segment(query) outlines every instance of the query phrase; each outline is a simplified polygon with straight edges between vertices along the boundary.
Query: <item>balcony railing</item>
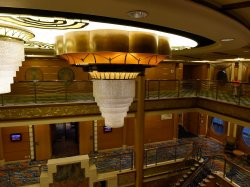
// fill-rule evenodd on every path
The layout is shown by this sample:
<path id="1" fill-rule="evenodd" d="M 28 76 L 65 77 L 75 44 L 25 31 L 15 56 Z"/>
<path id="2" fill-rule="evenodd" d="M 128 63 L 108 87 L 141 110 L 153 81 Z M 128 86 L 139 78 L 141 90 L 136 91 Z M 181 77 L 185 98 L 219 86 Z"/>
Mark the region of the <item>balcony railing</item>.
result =
<path id="1" fill-rule="evenodd" d="M 202 97 L 220 101 L 222 101 L 238 105 L 250 107 L 250 83 L 240 83 L 226 82 L 202 80 L 186 80 L 182 81 L 176 80 L 146 80 L 145 96 L 147 100 L 154 99 L 161 99 L 185 97 Z M 0 94 L 0 105 L 4 106 L 11 105 L 54 103 L 83 102 L 94 102 L 92 81 L 24 81 L 16 82 L 12 85 L 12 92 L 7 94 Z"/>

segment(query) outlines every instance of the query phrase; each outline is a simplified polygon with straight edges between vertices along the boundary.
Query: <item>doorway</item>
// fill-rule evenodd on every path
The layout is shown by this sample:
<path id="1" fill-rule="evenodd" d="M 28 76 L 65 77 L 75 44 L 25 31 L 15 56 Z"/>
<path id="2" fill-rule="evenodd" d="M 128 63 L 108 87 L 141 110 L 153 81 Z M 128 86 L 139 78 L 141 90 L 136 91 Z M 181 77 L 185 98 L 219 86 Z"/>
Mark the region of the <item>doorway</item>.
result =
<path id="1" fill-rule="evenodd" d="M 53 124 L 51 125 L 51 129 L 52 149 L 52 157 L 55 158 L 59 158 L 73 156 L 79 155 L 79 132 L 78 123 L 74 122 L 70 122 L 72 123 L 67 123 Z"/>

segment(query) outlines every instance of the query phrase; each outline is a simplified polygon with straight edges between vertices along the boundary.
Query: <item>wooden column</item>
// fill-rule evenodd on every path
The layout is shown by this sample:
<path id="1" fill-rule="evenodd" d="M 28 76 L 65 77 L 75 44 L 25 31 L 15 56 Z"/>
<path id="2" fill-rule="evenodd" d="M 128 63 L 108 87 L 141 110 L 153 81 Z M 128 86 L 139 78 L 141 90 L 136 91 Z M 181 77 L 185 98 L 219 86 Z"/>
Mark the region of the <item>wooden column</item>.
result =
<path id="1" fill-rule="evenodd" d="M 135 132 L 135 159 L 136 179 L 136 187 L 142 187 L 143 185 L 143 173 L 144 153 L 144 121 L 145 117 L 144 108 L 145 88 L 145 79 L 144 75 L 139 75 L 137 81 L 138 79 L 137 92 L 137 111 L 136 115 Z"/>
<path id="2" fill-rule="evenodd" d="M 2 133 L 2 128 L 0 128 L 0 164 L 2 160 L 3 161 L 4 160 L 3 149 L 3 142 L 2 144 L 3 140 Z"/>

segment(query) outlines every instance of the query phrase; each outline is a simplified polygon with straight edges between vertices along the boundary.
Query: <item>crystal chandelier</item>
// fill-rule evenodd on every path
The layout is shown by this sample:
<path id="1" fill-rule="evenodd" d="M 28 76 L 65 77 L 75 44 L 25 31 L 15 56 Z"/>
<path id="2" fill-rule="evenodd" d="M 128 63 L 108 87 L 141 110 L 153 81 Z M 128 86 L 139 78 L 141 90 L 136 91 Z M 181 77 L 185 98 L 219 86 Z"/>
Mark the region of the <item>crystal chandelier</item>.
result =
<path id="1" fill-rule="evenodd" d="M 55 49 L 57 54 L 68 61 L 70 64 L 82 66 L 86 72 L 87 70 L 93 80 L 93 95 L 102 115 L 105 119 L 105 124 L 110 127 L 117 128 L 124 126 L 124 119 L 135 96 L 135 80 L 138 74 L 144 72 L 145 68 L 157 65 L 161 61 L 165 59 L 170 53 L 170 49 L 168 41 L 166 37 L 159 36 L 155 34 L 145 32 L 118 30 L 110 30 L 79 31 L 71 32 L 67 33 L 63 36 L 58 36 L 56 39 Z"/>
<path id="2" fill-rule="evenodd" d="M 24 41 L 26 41 L 34 37 L 34 35 L 30 32 L 24 29 L 4 24 L 0 24 L 0 94 L 2 94 L 11 92 L 11 85 L 14 81 L 14 79 L 13 79 L 16 75 L 16 71 L 18 71 L 20 66 L 22 65 L 22 61 L 24 61 Z"/>

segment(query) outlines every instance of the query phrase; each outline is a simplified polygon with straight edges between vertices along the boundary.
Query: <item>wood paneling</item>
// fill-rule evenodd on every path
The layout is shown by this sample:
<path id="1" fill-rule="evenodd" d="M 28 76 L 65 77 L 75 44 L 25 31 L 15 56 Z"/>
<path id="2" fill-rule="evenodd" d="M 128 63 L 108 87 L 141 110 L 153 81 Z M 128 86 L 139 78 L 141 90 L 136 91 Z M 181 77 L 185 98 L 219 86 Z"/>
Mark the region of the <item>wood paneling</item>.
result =
<path id="1" fill-rule="evenodd" d="M 80 154 L 82 155 L 89 154 L 92 150 L 93 152 L 93 121 L 85 121 L 83 122 L 79 122 L 79 146 Z"/>
<path id="2" fill-rule="evenodd" d="M 25 79 L 25 74 L 27 69 L 33 67 L 39 68 L 43 73 L 43 80 L 58 80 L 58 71 L 62 68 L 67 67 L 71 69 L 74 72 L 75 76 L 75 80 L 88 80 L 89 77 L 87 72 L 84 72 L 82 68 L 80 67 L 74 67 L 69 64 L 68 63 L 68 62 L 62 59 L 55 59 L 47 58 L 49 59 L 43 58 L 40 59 L 36 58 L 30 58 L 26 59 L 22 64 L 22 65 L 19 69 L 15 78 L 13 79 L 16 81 L 24 81 Z"/>
<path id="3" fill-rule="evenodd" d="M 131 146 L 134 145 L 135 129 L 134 130 L 135 122 L 135 118 L 133 117 L 128 117 L 128 119 L 127 117 L 125 121 L 126 123 L 126 131 L 127 129 L 126 136 L 126 144 L 127 146 Z"/>
<path id="4" fill-rule="evenodd" d="M 112 132 L 105 133 L 103 130 L 104 122 L 103 120 L 99 120 L 98 123 L 98 150 L 101 150 L 115 148 L 122 147 L 123 143 L 123 128 L 114 128 L 113 127 Z"/>
<path id="5" fill-rule="evenodd" d="M 174 119 L 172 115 L 172 119 L 167 119 L 161 120 L 161 115 L 149 115 L 145 117 L 145 131 L 144 129 L 145 134 L 144 139 L 144 143 L 148 143 L 164 141 L 173 139 L 174 133 Z"/>
<path id="6" fill-rule="evenodd" d="M 199 116 L 199 135 L 206 135 L 206 131 L 207 121 L 207 115 L 202 113 L 200 113 Z"/>
<path id="7" fill-rule="evenodd" d="M 43 160 L 50 159 L 52 156 L 52 144 L 50 126 L 48 125 L 35 125 L 34 127 L 35 149 L 35 156 L 36 160 Z"/>
<path id="8" fill-rule="evenodd" d="M 30 150 L 29 131 L 28 126 L 21 126 L 17 127 L 6 127 L 2 128 L 3 144 L 3 152 L 5 161 L 11 161 L 29 159 L 30 157 Z M 21 133 L 22 135 L 22 140 L 17 142 L 11 142 L 10 135 L 10 134 L 14 134 L 12 133 Z"/>
<path id="9" fill-rule="evenodd" d="M 149 68 L 146 69 L 145 73 L 146 79 L 162 79 L 175 80 L 176 78 L 176 64 L 174 63 L 161 63 L 155 67 Z"/>
<path id="10" fill-rule="evenodd" d="M 184 80 L 193 79 L 199 79 L 203 80 L 208 79 L 208 68 L 207 64 L 202 64 L 200 65 L 184 65 L 183 70 L 183 78 Z"/>

